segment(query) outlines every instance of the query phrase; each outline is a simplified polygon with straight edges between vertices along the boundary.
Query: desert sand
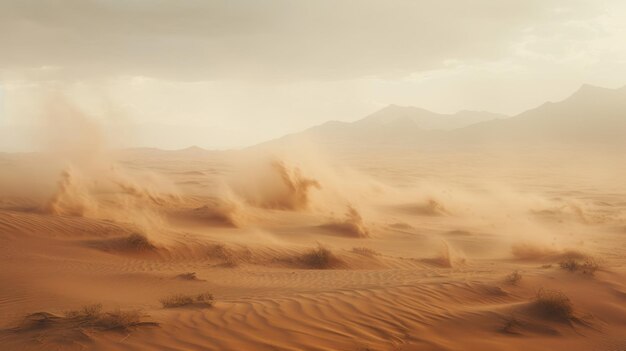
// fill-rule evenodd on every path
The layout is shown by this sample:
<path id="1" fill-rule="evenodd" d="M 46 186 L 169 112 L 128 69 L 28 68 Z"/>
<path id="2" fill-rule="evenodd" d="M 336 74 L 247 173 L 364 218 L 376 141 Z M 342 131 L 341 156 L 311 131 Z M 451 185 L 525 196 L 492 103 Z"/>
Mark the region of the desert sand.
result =
<path id="1" fill-rule="evenodd" d="M 618 155 L 588 156 L 579 150 L 502 152 L 491 150 L 418 152 L 410 149 L 370 149 L 330 152 L 309 145 L 216 152 L 196 148 L 174 151 L 147 149 L 109 151 L 90 146 L 36 154 L 1 154 L 0 243 L 0 342 L 3 350 L 579 350 L 619 350 L 626 347 L 626 255 L 626 187 L 626 168 Z"/>
<path id="2" fill-rule="evenodd" d="M 626 0 L 348 0 L 150 0 L 0 0 L 0 351 L 626 351 Z"/>

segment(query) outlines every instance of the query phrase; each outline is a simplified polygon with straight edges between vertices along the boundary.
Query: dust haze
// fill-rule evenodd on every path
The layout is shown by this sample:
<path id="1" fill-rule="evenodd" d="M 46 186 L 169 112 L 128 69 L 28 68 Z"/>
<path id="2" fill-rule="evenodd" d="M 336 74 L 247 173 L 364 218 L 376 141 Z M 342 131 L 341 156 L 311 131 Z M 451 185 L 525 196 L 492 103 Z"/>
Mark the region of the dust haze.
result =
<path id="1" fill-rule="evenodd" d="M 260 104 L 243 105 L 234 121 L 227 118 L 232 111 L 196 118 L 187 112 L 221 104 L 217 96 L 195 103 L 186 93 L 201 97 L 204 83 L 230 79 L 271 89 L 290 80 L 309 79 L 324 88 L 323 80 L 384 79 L 403 85 L 407 80 L 390 76 L 430 72 L 429 85 L 441 77 L 431 71 L 446 55 L 499 60 L 510 42 L 517 48 L 507 62 L 516 67 L 532 57 L 516 40 L 539 40 L 526 25 L 545 30 L 547 16 L 572 25 L 596 23 L 621 34 L 619 27 L 594 6 L 556 2 L 496 6 L 479 1 L 482 16 L 454 3 L 404 5 L 399 27 L 383 31 L 398 10 L 373 1 L 357 13 L 374 20 L 377 8 L 384 21 L 365 31 L 382 47 L 368 62 L 346 63 L 369 50 L 353 39 L 352 27 L 339 21 L 353 5 L 341 1 L 333 17 L 325 11 L 330 3 L 313 4 L 305 16 L 302 4 L 212 6 L 156 4 L 150 13 L 142 5 L 84 5 L 56 17 L 35 9 L 53 8 L 52 2 L 0 5 L 13 15 L 2 26 L 23 29 L 15 38 L 0 38 L 0 44 L 15 51 L 0 61 L 0 96 L 9 122 L 0 124 L 7 152 L 0 152 L 0 350 L 440 350 L 617 350 L 625 348 L 626 248 L 626 87 L 610 83 L 593 64 L 586 71 L 562 53 L 563 66 L 607 84 L 582 84 L 555 100 L 546 92 L 544 101 L 532 105 L 522 97 L 509 110 L 438 112 L 386 98 L 410 93 L 364 89 L 363 101 L 380 98 L 385 104 L 353 118 L 296 121 L 300 115 L 287 113 L 268 119 L 274 109 L 258 110 L 256 123 L 242 123 Z M 470 23 L 483 23 L 471 33 L 487 47 L 465 47 L 460 24 L 434 28 L 432 35 L 450 39 L 447 50 L 422 37 L 415 39 L 427 53 L 421 57 L 414 41 L 407 48 L 379 43 L 383 38 L 410 38 L 413 21 L 429 22 L 412 12 L 419 8 L 445 19 L 449 7 L 468 12 Z M 101 45 L 102 64 L 82 48 L 83 38 L 62 32 L 85 30 L 81 15 L 94 19 L 94 27 L 114 29 L 92 39 Z M 318 20 L 328 24 L 324 31 L 341 34 L 323 46 L 317 41 L 293 46 L 298 55 L 270 39 L 317 38 L 307 25 Z M 171 94 L 171 100 L 149 99 L 153 110 L 143 110 L 146 96 L 163 97 L 149 80 L 168 79 L 186 85 L 185 94 Z M 68 44 L 46 52 L 19 43 L 41 43 L 39 28 L 63 28 L 46 35 L 56 44 L 67 35 Z M 172 45 L 193 58 L 186 65 L 170 63 L 174 53 L 148 61 L 149 52 Z M 235 147 L 202 148 L 237 133 L 249 133 L 259 140 Z M 145 115 L 156 110 L 170 112 L 169 124 L 155 133 Z M 138 46 L 119 56 L 111 55 L 113 47 L 136 42 L 121 29 L 132 32 Z M 294 109 L 318 93 L 293 89 Z M 122 95 L 125 75 L 135 76 L 129 84 L 148 95 Z M 327 60 L 321 48 L 343 55 L 336 64 Z M 284 97 L 267 95 L 253 97 L 271 105 Z M 534 74 L 527 74 L 541 92 L 549 91 Z M 458 105 L 458 95 L 451 92 L 438 97 Z M 209 42 L 217 54 L 207 57 L 201 47 Z M 604 56 L 619 59 L 621 45 Z M 288 55 L 291 64 L 272 59 L 277 54 Z M 128 25 L 132 18 L 141 19 L 144 29 Z M 605 38 L 593 46 L 601 51 L 612 37 Z M 251 30 L 266 46 L 253 46 Z M 616 78 L 626 72 L 622 66 L 613 66 Z M 354 102 L 339 88 L 336 98 Z M 301 16 L 302 25 L 289 20 L 288 15 Z M 355 114 L 368 104 L 348 108 Z M 330 99 L 326 108 L 341 111 Z M 563 77 L 553 88 L 569 85 Z M 106 9 L 95 22 L 93 12 Z"/>

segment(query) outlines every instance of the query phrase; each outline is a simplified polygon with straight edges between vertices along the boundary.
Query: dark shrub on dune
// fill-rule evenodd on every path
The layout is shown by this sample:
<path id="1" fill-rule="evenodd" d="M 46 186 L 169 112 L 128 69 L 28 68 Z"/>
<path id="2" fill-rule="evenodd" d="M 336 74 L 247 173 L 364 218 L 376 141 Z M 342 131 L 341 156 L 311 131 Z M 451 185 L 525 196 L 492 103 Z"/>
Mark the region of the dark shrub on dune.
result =
<path id="1" fill-rule="evenodd" d="M 46 312 L 38 312 L 26 316 L 20 326 L 12 330 L 17 332 L 40 331 L 45 331 L 47 337 L 53 338 L 59 334 L 68 335 L 85 335 L 80 330 L 87 329 L 102 331 L 112 330 L 123 331 L 128 331 L 134 327 L 149 325 L 155 326 L 158 323 L 141 321 L 145 316 L 138 310 L 128 310 L 124 311 L 119 309 L 111 311 L 103 311 L 102 304 L 91 304 L 83 307 L 77 310 L 72 310 L 64 313 L 64 315 L 57 315 Z"/>
<path id="2" fill-rule="evenodd" d="M 141 313 L 136 310 L 123 311 L 118 309 L 113 311 L 103 312 L 101 304 L 94 304 L 85 306 L 78 310 L 66 312 L 66 318 L 79 322 L 83 325 L 105 330 L 114 329 L 126 330 L 130 328 L 141 324 Z"/>
<path id="3" fill-rule="evenodd" d="M 560 262 L 559 265 L 561 268 L 567 270 L 571 272 L 579 272 L 584 274 L 593 275 L 599 268 L 599 264 L 594 258 L 590 257 L 586 257 L 582 259 L 568 258 Z"/>
<path id="4" fill-rule="evenodd" d="M 319 244 L 318 247 L 310 250 L 302 255 L 301 261 L 306 267 L 316 269 L 325 269 L 330 268 L 338 261 L 334 254 L 327 248 Z"/>
<path id="5" fill-rule="evenodd" d="M 537 311 L 543 316 L 550 319 L 559 320 L 571 320 L 573 317 L 573 306 L 571 300 L 563 292 L 556 290 L 550 290 L 540 289 L 537 293 L 533 305 Z"/>

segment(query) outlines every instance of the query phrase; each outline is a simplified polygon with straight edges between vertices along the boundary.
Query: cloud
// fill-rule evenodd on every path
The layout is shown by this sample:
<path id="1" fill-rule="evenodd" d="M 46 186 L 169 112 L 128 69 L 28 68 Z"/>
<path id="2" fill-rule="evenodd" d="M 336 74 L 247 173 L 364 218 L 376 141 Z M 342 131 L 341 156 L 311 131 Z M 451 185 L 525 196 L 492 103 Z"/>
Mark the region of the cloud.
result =
<path id="1" fill-rule="evenodd" d="M 369 77 L 389 78 L 441 67 L 449 60 L 498 60 L 516 51 L 512 44 L 529 36 L 529 28 L 554 21 L 578 20 L 600 15 L 604 8 L 579 0 L 480 0 L 472 1 L 438 0 L 417 1 L 405 0 L 326 0 L 304 1 L 283 0 L 191 1 L 157 1 L 7 0 L 0 3 L 0 79 L 83 79 L 131 76 L 142 76 L 168 80 L 199 81 L 227 79 L 292 81 L 303 80 L 336 80 Z"/>

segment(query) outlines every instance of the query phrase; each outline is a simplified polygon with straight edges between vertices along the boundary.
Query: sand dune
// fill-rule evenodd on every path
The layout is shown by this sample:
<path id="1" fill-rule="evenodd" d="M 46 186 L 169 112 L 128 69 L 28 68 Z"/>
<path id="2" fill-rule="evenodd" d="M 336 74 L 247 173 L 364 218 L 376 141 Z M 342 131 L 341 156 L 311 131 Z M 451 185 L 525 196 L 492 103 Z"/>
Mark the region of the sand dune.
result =
<path id="1" fill-rule="evenodd" d="M 0 344 L 11 350 L 154 350 L 302 350 L 488 350 L 619 349 L 625 347 L 626 297 L 622 228 L 626 225 L 625 193 L 591 172 L 570 173 L 567 163 L 559 169 L 540 167 L 544 158 L 529 154 L 523 164 L 491 173 L 466 154 L 441 156 L 455 162 L 451 173 L 449 163 L 423 156 L 396 154 L 380 157 L 381 170 L 363 168 L 362 156 L 339 153 L 326 164 L 271 153 L 249 164 L 251 149 L 229 154 L 230 159 L 202 152 L 129 151 L 110 158 L 95 168 L 79 163 L 49 169 L 50 178 L 39 186 L 29 176 L 19 181 L 34 185 L 5 193 L 0 204 Z M 36 154 L 14 157 L 1 173 L 23 172 L 27 164 L 38 162 Z M 165 309 L 161 301 L 174 296 L 184 305 Z M 212 304 L 196 303 L 195 297 L 211 292 Z M 349 167 L 349 179 L 338 174 Z M 420 167 L 404 162 L 409 157 Z M 482 180 L 471 177 L 481 171 Z"/>

